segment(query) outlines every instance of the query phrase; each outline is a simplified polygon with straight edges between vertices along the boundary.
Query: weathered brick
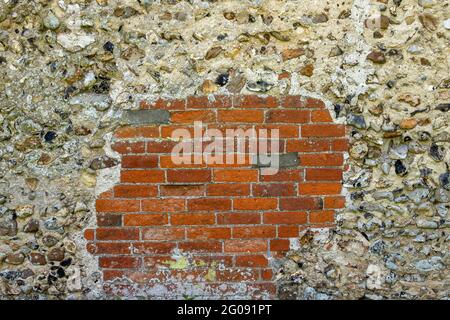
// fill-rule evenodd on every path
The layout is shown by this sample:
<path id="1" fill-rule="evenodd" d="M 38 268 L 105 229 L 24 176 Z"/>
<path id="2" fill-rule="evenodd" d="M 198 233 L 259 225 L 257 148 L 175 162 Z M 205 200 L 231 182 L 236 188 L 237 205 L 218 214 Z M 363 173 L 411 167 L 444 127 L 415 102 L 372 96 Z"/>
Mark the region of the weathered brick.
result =
<path id="1" fill-rule="evenodd" d="M 154 228 L 143 228 L 142 231 L 142 240 L 150 240 L 154 241 L 157 240 L 163 241 L 174 240 L 180 240 L 185 239 L 185 229 L 183 228 L 177 228 L 173 227 L 169 228 L 156 228 L 152 227 Z"/>
<path id="2" fill-rule="evenodd" d="M 193 240 L 198 240 L 219 239 L 227 239 L 231 238 L 231 228 L 221 228 L 223 227 L 217 228 L 213 228 L 198 227 L 194 228 L 188 228 L 187 231 L 187 238 Z"/>
<path id="3" fill-rule="evenodd" d="M 236 108 L 275 108 L 279 106 L 279 102 L 277 98 L 272 96 L 266 96 L 268 97 L 253 95 L 247 95 L 249 96 L 236 97 L 233 101 L 233 107 Z"/>
<path id="4" fill-rule="evenodd" d="M 97 213 L 97 225 L 102 227 L 103 226 L 121 226 L 122 224 L 122 215 L 120 214 L 103 213 L 99 213 L 98 215 Z"/>
<path id="5" fill-rule="evenodd" d="M 257 224 L 261 223 L 261 215 L 258 213 L 253 213 L 248 212 L 244 213 L 221 213 L 217 215 L 218 224 L 228 224 L 232 225 L 251 224 Z"/>
<path id="6" fill-rule="evenodd" d="M 214 170 L 214 181 L 217 182 L 256 182 L 258 179 L 258 170 L 254 169 L 250 169 L 242 170 L 238 169 L 234 170 L 222 170 L 216 169 L 218 170 Z"/>
<path id="7" fill-rule="evenodd" d="M 266 116 L 267 123 L 296 123 L 301 124 L 306 123 L 310 121 L 310 111 L 306 110 L 290 110 L 282 109 L 278 110 L 269 110 Z"/>
<path id="8" fill-rule="evenodd" d="M 189 213 L 187 214 L 171 214 L 170 219 L 171 224 L 174 225 L 211 225 L 215 223 L 215 215 L 211 213 Z"/>
<path id="9" fill-rule="evenodd" d="M 98 228 L 96 231 L 96 236 L 97 240 L 103 241 L 122 240 L 138 240 L 139 238 L 139 230 L 136 228 Z"/>
<path id="10" fill-rule="evenodd" d="M 250 185 L 248 184 L 210 184 L 207 188 L 207 195 L 210 196 L 248 196 L 250 193 Z"/>
<path id="11" fill-rule="evenodd" d="M 267 252 L 268 248 L 268 241 L 264 239 L 258 239 L 242 240 L 232 239 L 230 240 L 225 240 L 224 245 L 224 252 L 235 253 L 244 253 L 263 252 Z"/>
<path id="12" fill-rule="evenodd" d="M 312 182 L 310 183 L 301 183 L 299 186 L 299 195 L 332 195 L 339 194 L 341 193 L 342 185 L 339 183 L 325 183 Z"/>
<path id="13" fill-rule="evenodd" d="M 331 210 L 326 210 L 328 211 L 321 211 L 311 212 L 309 216 L 309 223 L 313 224 L 330 223 L 334 222 L 334 216 L 335 212 Z"/>
<path id="14" fill-rule="evenodd" d="M 236 256 L 236 266 L 239 267 L 266 267 L 268 266 L 268 262 L 267 258 L 263 255 L 244 255 L 240 256 Z"/>
<path id="15" fill-rule="evenodd" d="M 226 122 L 233 123 L 262 123 L 264 120 L 264 115 L 263 111 L 257 110 L 218 110 L 218 121 L 228 123 Z"/>
<path id="16" fill-rule="evenodd" d="M 217 198 L 203 198 L 201 199 L 189 199 L 188 202 L 187 206 L 189 211 L 223 211 L 230 210 L 231 208 L 231 200 L 229 199 Z"/>
<path id="17" fill-rule="evenodd" d="M 237 199 L 233 199 L 233 209 L 236 210 L 269 210 L 276 209 L 278 205 L 278 200 L 275 198 L 241 198 Z"/>
<path id="18" fill-rule="evenodd" d="M 198 110 L 194 111 L 187 111 L 173 112 L 171 115 L 171 122 L 176 124 L 178 123 L 189 124 L 193 124 L 195 120 L 196 121 L 201 121 L 205 123 L 207 123 L 214 122 L 216 119 L 215 114 L 213 111 L 201 110 Z"/>
<path id="19" fill-rule="evenodd" d="M 124 110 L 122 117 L 122 124 L 133 125 L 158 124 L 162 124 L 169 123 L 170 114 L 167 110 L 157 109 L 153 109 L 151 110 Z"/>
<path id="20" fill-rule="evenodd" d="M 132 169 L 139 168 L 145 169 L 148 168 L 157 168 L 158 166 L 158 158 L 157 156 L 149 155 L 127 155 L 122 157 L 122 167 L 125 168 L 134 168 Z"/>
<path id="21" fill-rule="evenodd" d="M 274 226 L 247 226 L 245 227 L 237 227 L 233 228 L 233 238 L 239 238 L 243 239 L 250 238 L 272 238 L 276 237 L 276 227 Z"/>
<path id="22" fill-rule="evenodd" d="M 97 212 L 136 212 L 140 210 L 140 204 L 139 200 L 128 200 L 106 199 L 98 199 L 96 202 L 96 208 Z"/>
<path id="23" fill-rule="evenodd" d="M 129 170 L 125 171 L 121 171 L 121 182 L 124 183 L 160 183 L 165 181 L 165 172 L 160 170 Z"/>
<path id="24" fill-rule="evenodd" d="M 128 214 L 124 216 L 124 225 L 127 226 L 151 226 L 164 225 L 168 224 L 168 215 L 166 214 Z"/>
<path id="25" fill-rule="evenodd" d="M 297 197 L 295 198 L 281 198 L 280 201 L 280 210 L 286 211 L 305 210 L 318 210 L 322 209 L 323 206 L 321 198 L 303 197 Z"/>
<path id="26" fill-rule="evenodd" d="M 142 212 L 178 212 L 185 210 L 185 199 L 168 198 L 163 199 L 154 199 L 142 200 Z"/>
<path id="27" fill-rule="evenodd" d="M 301 154 L 300 157 L 300 165 L 303 166 L 315 166 L 319 167 L 334 166 L 342 166 L 343 164 L 343 155 L 341 154 Z"/>
<path id="28" fill-rule="evenodd" d="M 272 213 L 264 213 L 263 218 L 264 223 L 267 224 L 294 224 L 298 225 L 307 223 L 307 220 L 308 216 L 306 212 L 274 212 Z"/>
<path id="29" fill-rule="evenodd" d="M 318 181 L 341 181 L 342 179 L 342 170 L 340 169 L 320 168 L 317 169 L 306 169 L 306 171 L 305 180 Z"/>
<path id="30" fill-rule="evenodd" d="M 140 258 L 134 257 L 114 256 L 116 257 L 100 257 L 99 259 L 99 263 L 100 267 L 105 268 L 120 269 L 124 269 L 137 268 L 140 266 L 141 262 Z"/>
<path id="31" fill-rule="evenodd" d="M 295 185 L 293 184 L 254 184 L 252 187 L 252 192 L 253 196 L 264 197 L 275 197 L 290 196 L 294 196 L 296 192 Z"/>
<path id="32" fill-rule="evenodd" d="M 169 170 L 167 173 L 167 182 L 178 183 L 199 183 L 210 182 L 212 177 L 211 170 L 199 170 L 194 169 L 190 170 Z"/>
<path id="33" fill-rule="evenodd" d="M 118 185 L 114 187 L 114 196 L 117 198 L 136 198 L 155 197 L 158 193 L 158 189 L 156 186 L 136 185 Z"/>
<path id="34" fill-rule="evenodd" d="M 160 196 L 183 197 L 205 196 L 205 190 L 206 189 L 205 185 L 161 185 L 160 188 Z"/>

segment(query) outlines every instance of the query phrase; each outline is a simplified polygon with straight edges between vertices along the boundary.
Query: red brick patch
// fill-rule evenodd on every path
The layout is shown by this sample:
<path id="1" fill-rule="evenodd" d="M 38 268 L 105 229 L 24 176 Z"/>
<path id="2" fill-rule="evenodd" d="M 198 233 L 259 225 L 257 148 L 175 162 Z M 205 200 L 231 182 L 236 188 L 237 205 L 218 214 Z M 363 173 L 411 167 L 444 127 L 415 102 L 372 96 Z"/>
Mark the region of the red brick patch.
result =
<path id="1" fill-rule="evenodd" d="M 229 96 L 203 97 L 194 96 L 186 99 L 170 100 L 160 99 L 154 102 L 141 101 L 141 112 L 154 112 L 157 122 L 124 126 L 116 130 L 113 149 L 122 155 L 120 183 L 98 197 L 96 204 L 97 216 L 97 228 L 85 231 L 89 252 L 97 256 L 106 281 L 125 277 L 141 285 L 148 285 L 152 281 L 165 284 L 190 282 L 200 284 L 209 290 L 219 290 L 220 285 L 246 283 L 250 293 L 264 291 L 272 298 L 276 291 L 270 259 L 284 254 L 290 247 L 290 238 L 296 238 L 303 228 L 333 226 L 336 211 L 345 206 L 345 198 L 341 195 L 344 160 L 343 153 L 349 149 L 343 125 L 333 123 L 333 119 L 323 102 L 317 99 L 299 96 L 274 97 L 250 96 Z M 281 152 L 289 155 L 289 164 L 274 175 L 263 175 L 261 169 L 247 161 L 240 165 L 199 164 L 175 164 L 170 154 L 177 142 L 171 139 L 172 131 L 183 128 L 192 133 L 194 129 L 194 121 L 201 121 L 208 124 L 208 128 L 227 129 L 279 129 Z M 179 254 L 189 258 L 181 264 Z"/>

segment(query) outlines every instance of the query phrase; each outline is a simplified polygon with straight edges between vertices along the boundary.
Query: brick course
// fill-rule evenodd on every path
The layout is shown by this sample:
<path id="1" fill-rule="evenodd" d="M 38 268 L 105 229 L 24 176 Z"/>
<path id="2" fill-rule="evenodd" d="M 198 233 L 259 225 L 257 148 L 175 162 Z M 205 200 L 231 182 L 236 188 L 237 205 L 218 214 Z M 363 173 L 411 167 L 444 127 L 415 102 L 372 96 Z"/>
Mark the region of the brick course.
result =
<path id="1" fill-rule="evenodd" d="M 103 271 L 105 280 L 124 278 L 144 286 L 185 282 L 196 284 L 208 291 L 225 284 L 234 290 L 244 284 L 249 297 L 274 296 L 276 288 L 272 278 L 270 259 L 278 256 L 289 250 L 290 238 L 296 238 L 304 228 L 331 227 L 334 223 L 335 211 L 345 206 L 345 198 L 341 196 L 344 155 L 348 145 L 344 126 L 332 123 L 332 118 L 322 101 L 298 96 L 289 96 L 284 98 L 252 96 L 216 96 L 215 100 L 204 97 L 190 97 L 185 100 L 159 100 L 153 103 L 141 101 L 139 114 L 128 111 L 124 120 L 130 119 L 130 124 L 117 129 L 113 149 L 122 155 L 121 182 L 96 200 L 98 228 L 85 231 L 89 252 L 99 257 L 99 266 Z M 193 131 L 194 120 L 208 123 L 208 127 L 222 130 L 235 128 L 280 129 L 280 153 L 290 158 L 275 176 L 261 175 L 261 169 L 247 162 L 241 165 L 210 165 L 206 163 L 191 165 L 177 165 L 171 162 L 170 153 L 175 143 L 170 140 L 171 132 L 179 127 Z M 188 256 L 188 263 L 180 265 L 179 254 Z"/>

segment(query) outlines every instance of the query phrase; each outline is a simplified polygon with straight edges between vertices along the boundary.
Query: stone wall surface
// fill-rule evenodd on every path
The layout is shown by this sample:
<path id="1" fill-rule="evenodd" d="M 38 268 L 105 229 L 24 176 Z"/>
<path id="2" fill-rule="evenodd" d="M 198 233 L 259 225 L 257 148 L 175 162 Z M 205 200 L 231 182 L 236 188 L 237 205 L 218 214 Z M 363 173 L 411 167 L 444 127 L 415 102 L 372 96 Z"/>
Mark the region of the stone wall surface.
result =
<path id="1" fill-rule="evenodd" d="M 450 159 L 449 145 L 450 85 L 449 68 L 450 10 L 448 2 L 435 0 L 343 0 L 339 1 L 251 0 L 132 0 L 2 0 L 0 7 L 0 298 L 100 299 L 108 297 L 98 261 L 88 250 L 84 234 L 97 226 L 95 199 L 120 181 L 121 156 L 111 147 L 115 140 L 114 134 L 129 110 L 137 110 L 142 102 L 157 103 L 158 99 L 183 99 L 189 96 L 244 95 L 254 94 L 277 97 L 299 95 L 322 99 L 336 124 L 347 124 L 350 144 L 343 183 L 346 205 L 337 216 L 335 229 L 304 230 L 289 253 L 272 261 L 278 283 L 277 296 L 281 299 L 357 299 L 366 298 L 445 299 L 449 293 L 449 257 Z M 140 293 L 123 289 L 118 295 L 122 298 L 146 298 Z"/>

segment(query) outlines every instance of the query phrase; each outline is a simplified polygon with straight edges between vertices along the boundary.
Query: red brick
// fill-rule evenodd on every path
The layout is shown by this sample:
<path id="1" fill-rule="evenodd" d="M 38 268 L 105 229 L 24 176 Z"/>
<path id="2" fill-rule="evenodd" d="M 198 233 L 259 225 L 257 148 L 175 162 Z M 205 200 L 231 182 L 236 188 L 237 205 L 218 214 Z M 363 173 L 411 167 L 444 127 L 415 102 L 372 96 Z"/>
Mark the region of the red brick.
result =
<path id="1" fill-rule="evenodd" d="M 341 154 L 301 154 L 300 157 L 300 165 L 303 166 L 316 166 L 320 167 L 329 166 L 342 166 L 343 162 L 343 155 Z"/>
<path id="2" fill-rule="evenodd" d="M 122 216 L 121 214 L 101 213 L 97 215 L 97 225 L 101 227 L 106 226 L 121 226 L 122 224 Z"/>
<path id="3" fill-rule="evenodd" d="M 96 243 L 90 243 L 88 246 L 88 250 L 91 254 L 102 255 L 111 255 L 115 254 L 120 255 L 124 255 L 131 254 L 131 243 L 115 242 L 98 242 Z"/>
<path id="4" fill-rule="evenodd" d="M 273 270 L 271 269 L 265 269 L 261 270 L 261 276 L 262 280 L 270 281 L 273 280 Z M 260 286 L 264 291 L 276 293 L 276 285 L 273 283 L 261 283 L 257 285 Z"/>
<path id="5" fill-rule="evenodd" d="M 244 239 L 249 238 L 272 238 L 276 237 L 276 227 L 274 226 L 248 226 L 246 227 L 237 227 L 233 228 L 233 238 L 240 238 Z"/>
<path id="6" fill-rule="evenodd" d="M 268 266 L 268 262 L 267 258 L 263 255 L 245 255 L 241 256 L 237 256 L 236 259 L 236 266 L 239 267 L 266 267 Z"/>
<path id="7" fill-rule="evenodd" d="M 295 96 L 288 96 L 283 99 L 282 106 L 285 108 L 325 108 L 325 104 L 320 100 L 313 98 L 305 97 L 297 95 L 293 95 Z"/>
<path id="8" fill-rule="evenodd" d="M 225 240 L 224 245 L 224 252 L 244 253 L 249 252 L 247 253 L 258 252 L 267 252 L 268 248 L 268 244 L 267 240 L 261 239 L 241 240 L 237 240 L 233 239 L 231 240 Z"/>
<path id="9" fill-rule="evenodd" d="M 140 153 L 144 153 L 145 151 L 145 143 L 143 142 L 134 142 L 121 141 L 114 143 L 112 146 L 112 150 L 113 150 L 121 154 Z"/>
<path id="10" fill-rule="evenodd" d="M 278 204 L 278 200 L 277 199 L 267 198 L 243 198 L 241 199 L 234 199 L 233 202 L 233 209 L 236 210 L 269 210 L 276 209 Z"/>
<path id="11" fill-rule="evenodd" d="M 84 238 L 89 241 L 91 241 L 95 239 L 95 230 L 91 229 L 86 229 L 84 232 Z"/>
<path id="12" fill-rule="evenodd" d="M 122 168 L 156 168 L 158 165 L 158 157 L 156 156 L 133 155 L 132 155 L 122 156 Z"/>
<path id="13" fill-rule="evenodd" d="M 277 227 L 278 229 L 278 237 L 281 238 L 294 238 L 299 236 L 299 227 L 296 225 L 282 225 Z"/>
<path id="14" fill-rule="evenodd" d="M 197 228 L 188 228 L 187 231 L 187 238 L 193 240 L 198 240 L 219 239 L 227 239 L 231 238 L 231 228 L 211 228 L 199 227 Z"/>
<path id="15" fill-rule="evenodd" d="M 173 155 L 160 155 L 160 169 L 195 169 L 206 168 L 206 163 L 203 156 L 199 156 L 200 160 L 200 163 L 195 163 L 193 155 L 190 155 L 187 162 L 185 156 Z"/>
<path id="16" fill-rule="evenodd" d="M 167 173 L 167 182 L 180 183 L 202 183 L 211 181 L 211 170 L 201 170 L 193 169 L 191 170 L 169 170 Z"/>
<path id="17" fill-rule="evenodd" d="M 233 101 L 233 107 L 236 108 L 275 108 L 279 106 L 279 102 L 277 98 L 272 96 L 262 97 L 263 96 L 251 95 L 246 95 L 248 96 L 236 97 Z"/>
<path id="18" fill-rule="evenodd" d="M 284 198 L 280 199 L 280 210 L 286 211 L 305 210 L 318 210 L 322 209 L 322 200 L 319 198 L 315 198 L 307 197 L 301 198 L 295 197 L 297 198 Z"/>
<path id="19" fill-rule="evenodd" d="M 174 146 L 178 144 L 178 142 L 174 141 L 148 141 L 146 145 L 146 152 L 149 153 L 171 153 L 174 147 Z"/>
<path id="20" fill-rule="evenodd" d="M 193 124 L 195 120 L 196 121 L 201 121 L 205 123 L 215 122 L 215 112 L 208 110 L 199 110 L 195 111 L 189 111 L 173 112 L 171 116 L 171 122 L 176 124 L 178 123 L 189 124 Z"/>
<path id="21" fill-rule="evenodd" d="M 205 186 L 203 185 L 161 185 L 160 188 L 160 196 L 167 196 L 186 197 L 201 196 L 205 195 Z"/>
<path id="22" fill-rule="evenodd" d="M 239 270 L 228 269 L 224 270 L 218 271 L 216 273 L 216 280 L 220 282 L 249 282 L 247 281 L 253 282 L 259 280 L 259 272 L 256 270 L 244 270 L 246 271 Z"/>
<path id="23" fill-rule="evenodd" d="M 165 175 L 164 171 L 158 170 L 128 170 L 126 171 L 121 171 L 121 182 L 124 183 L 160 183 L 165 181 Z"/>
<path id="24" fill-rule="evenodd" d="M 103 280 L 105 281 L 109 281 L 125 277 L 126 274 L 127 273 L 121 270 L 103 270 Z"/>
<path id="25" fill-rule="evenodd" d="M 127 226 L 149 226 L 164 225 L 168 224 L 168 215 L 166 214 L 128 214 L 124 216 L 124 225 Z"/>
<path id="26" fill-rule="evenodd" d="M 330 149 L 330 142 L 327 140 L 314 140 L 308 139 L 306 140 L 288 140 L 286 146 L 286 151 L 289 152 L 312 152 L 329 151 Z"/>
<path id="27" fill-rule="evenodd" d="M 209 106 L 209 101 L 207 96 L 189 96 L 187 99 L 187 109 L 199 109 L 208 108 Z"/>
<path id="28" fill-rule="evenodd" d="M 136 198 L 155 197 L 158 193 L 158 188 L 155 186 L 128 185 L 119 185 L 114 187 L 114 194 L 116 198 Z"/>
<path id="29" fill-rule="evenodd" d="M 191 211 L 223 211 L 230 210 L 231 208 L 231 200 L 229 199 L 217 198 L 202 198 L 200 199 L 189 199 L 188 202 L 188 210 Z"/>
<path id="30" fill-rule="evenodd" d="M 311 212 L 309 217 L 309 221 L 311 224 L 330 223 L 334 222 L 334 211 L 330 210 L 328 211 L 323 211 Z"/>
<path id="31" fill-rule="evenodd" d="M 210 184 L 207 188 L 207 195 L 210 196 L 248 196 L 250 193 L 250 185 L 248 184 Z"/>
<path id="32" fill-rule="evenodd" d="M 301 133 L 302 137 L 345 137 L 345 126 L 336 124 L 306 124 L 301 126 Z"/>
<path id="33" fill-rule="evenodd" d="M 215 215 L 211 213 L 190 213 L 186 214 L 172 214 L 170 218 L 170 221 L 172 225 L 210 225 L 214 224 L 215 220 Z"/>
<path id="34" fill-rule="evenodd" d="M 331 150 L 336 151 L 348 151 L 349 149 L 349 143 L 348 139 L 336 139 L 331 141 Z"/>
<path id="35" fill-rule="evenodd" d="M 180 212 L 185 210 L 185 199 L 166 198 L 164 199 L 156 199 L 142 200 L 142 211 L 145 212 Z"/>
<path id="36" fill-rule="evenodd" d="M 156 127 L 125 127 L 117 129 L 114 135 L 117 138 L 127 139 L 128 138 L 158 138 L 159 136 L 159 128 L 155 126 Z"/>
<path id="37" fill-rule="evenodd" d="M 218 214 L 218 223 L 221 224 L 231 224 L 235 225 L 250 224 L 257 224 L 261 223 L 261 217 L 259 213 L 221 213 L 223 214 Z"/>
<path id="38" fill-rule="evenodd" d="M 97 198 L 100 199 L 109 199 L 114 198 L 114 194 L 113 189 L 110 189 L 110 190 L 103 192 L 100 194 L 99 194 Z"/>
<path id="39" fill-rule="evenodd" d="M 252 192 L 253 196 L 266 197 L 277 197 L 294 196 L 296 192 L 294 184 L 254 184 L 252 187 Z"/>
<path id="40" fill-rule="evenodd" d="M 172 227 L 170 228 L 143 228 L 142 231 L 142 239 L 145 240 L 159 240 L 163 241 L 172 240 L 180 240 L 185 239 L 185 229 L 183 228 L 178 228 Z"/>
<path id="41" fill-rule="evenodd" d="M 239 123 L 262 123 L 264 120 L 264 115 L 263 111 L 257 110 L 218 110 L 218 121 L 224 123 L 222 122 Z"/>
<path id="42" fill-rule="evenodd" d="M 264 213 L 263 218 L 263 222 L 266 224 L 297 224 L 295 225 L 303 224 L 307 223 L 307 213 L 305 212 L 275 212 L 273 213 Z"/>
<path id="43" fill-rule="evenodd" d="M 325 197 L 324 200 L 324 209 L 340 209 L 345 207 L 345 203 L 346 201 L 345 197 L 341 196 L 337 196 L 333 197 Z"/>
<path id="44" fill-rule="evenodd" d="M 311 122 L 332 122 L 333 120 L 328 110 L 315 110 L 311 111 Z"/>
<path id="45" fill-rule="evenodd" d="M 180 129 L 187 130 L 190 134 L 192 137 L 194 134 L 194 130 L 193 126 L 183 125 L 162 125 L 161 128 L 161 138 L 172 138 L 172 136 L 174 133 L 176 131 Z"/>
<path id="46" fill-rule="evenodd" d="M 121 269 L 127 269 L 138 268 L 140 265 L 140 259 L 136 257 L 123 257 L 117 256 L 115 257 L 100 257 L 99 259 L 99 263 L 100 267 L 104 268 Z"/>
<path id="47" fill-rule="evenodd" d="M 276 129 L 279 130 L 279 137 L 280 139 L 285 138 L 298 138 L 299 136 L 299 126 L 295 125 L 286 125 L 288 124 L 281 125 L 283 124 L 273 125 L 268 124 L 266 125 L 259 125 L 254 128 L 258 131 L 263 129 L 267 130 L 268 136 L 270 136 L 272 130 Z"/>
<path id="48" fill-rule="evenodd" d="M 96 232 L 97 236 L 97 240 L 103 241 L 122 240 L 138 240 L 139 238 L 139 230 L 136 228 L 98 228 Z"/>
<path id="49" fill-rule="evenodd" d="M 96 202 L 96 208 L 97 212 L 136 212 L 140 210 L 140 204 L 139 200 L 125 200 L 103 199 L 98 199 Z"/>
<path id="50" fill-rule="evenodd" d="M 176 247 L 176 243 L 168 242 L 134 242 L 132 251 L 133 251 L 133 254 L 167 254 L 172 252 Z"/>
<path id="51" fill-rule="evenodd" d="M 209 253 L 214 252 L 222 252 L 222 243 L 219 241 L 192 241 L 188 242 L 181 242 L 179 243 L 178 247 L 181 251 L 188 252 L 198 252 L 196 253 L 205 252 Z"/>
<path id="52" fill-rule="evenodd" d="M 332 169 L 327 168 L 323 169 L 306 169 L 306 171 L 305 180 L 316 181 L 341 181 L 342 179 L 342 170 L 340 169 Z"/>
<path id="53" fill-rule="evenodd" d="M 260 181 L 263 182 L 297 182 L 302 180 L 302 174 L 300 170 L 280 170 L 279 172 L 274 175 L 260 175 Z"/>
<path id="54" fill-rule="evenodd" d="M 289 251 L 290 247 L 290 241 L 285 239 L 274 239 L 270 240 L 270 250 L 273 251 Z"/>
<path id="55" fill-rule="evenodd" d="M 266 118 L 268 123 L 305 123 L 309 122 L 310 118 L 310 111 L 306 110 L 294 110 L 278 109 L 276 110 L 270 110 L 267 114 Z"/>
<path id="56" fill-rule="evenodd" d="M 218 170 L 214 170 L 214 181 L 217 182 L 256 182 L 258 179 L 258 170 L 254 169 L 240 170 L 239 169 L 235 170 L 224 170 L 216 169 Z"/>
<path id="57" fill-rule="evenodd" d="M 340 194 L 342 187 L 343 186 L 339 183 L 301 183 L 299 186 L 299 195 L 329 195 Z"/>

